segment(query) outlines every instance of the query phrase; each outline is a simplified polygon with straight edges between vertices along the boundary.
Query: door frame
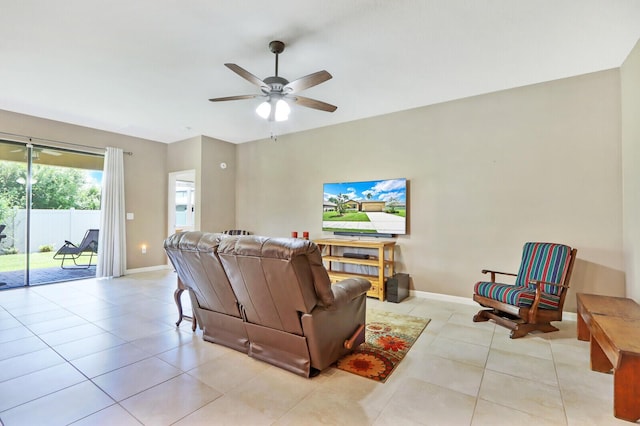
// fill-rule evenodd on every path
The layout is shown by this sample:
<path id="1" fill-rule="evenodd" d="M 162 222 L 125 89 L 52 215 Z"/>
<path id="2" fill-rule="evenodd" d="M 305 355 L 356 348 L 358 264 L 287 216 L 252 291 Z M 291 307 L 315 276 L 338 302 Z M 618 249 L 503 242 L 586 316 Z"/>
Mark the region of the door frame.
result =
<path id="1" fill-rule="evenodd" d="M 176 182 L 181 180 L 186 181 L 193 181 L 194 185 L 194 201 L 193 205 L 195 206 L 193 230 L 199 230 L 200 226 L 199 215 L 198 213 L 199 207 L 197 174 L 195 169 L 191 169 L 182 171 L 170 172 L 168 175 L 168 207 L 167 236 L 173 235 L 176 229 L 175 224 L 176 215 L 175 214 L 176 205 L 175 200 Z"/>

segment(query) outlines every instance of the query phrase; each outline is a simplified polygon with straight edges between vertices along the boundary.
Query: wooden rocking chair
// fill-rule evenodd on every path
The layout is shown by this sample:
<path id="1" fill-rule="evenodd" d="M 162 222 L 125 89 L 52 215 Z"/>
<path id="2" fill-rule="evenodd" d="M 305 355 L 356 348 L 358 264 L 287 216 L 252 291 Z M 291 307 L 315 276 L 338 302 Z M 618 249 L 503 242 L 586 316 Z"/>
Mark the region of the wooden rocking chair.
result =
<path id="1" fill-rule="evenodd" d="M 549 332 L 559 330 L 549 322 L 562 320 L 562 312 L 577 251 L 566 245 L 536 242 L 529 242 L 524 245 L 521 265 L 518 274 L 500 272 L 489 270 L 482 270 L 483 274 L 490 273 L 491 281 L 480 281 L 475 284 L 473 299 L 482 306 L 492 308 L 480 310 L 473 318 L 474 322 L 493 320 L 498 324 L 511 329 L 510 338 L 519 338 L 535 330 Z M 516 277 L 513 285 L 495 282 L 496 274 Z"/>

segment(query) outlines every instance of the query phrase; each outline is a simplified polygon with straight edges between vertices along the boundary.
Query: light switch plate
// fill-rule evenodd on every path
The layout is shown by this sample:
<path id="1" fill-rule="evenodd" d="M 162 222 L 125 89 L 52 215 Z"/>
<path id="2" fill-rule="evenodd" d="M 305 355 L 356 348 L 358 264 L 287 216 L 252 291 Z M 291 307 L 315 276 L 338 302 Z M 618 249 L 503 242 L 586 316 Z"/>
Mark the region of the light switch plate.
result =
<path id="1" fill-rule="evenodd" d="M 134 213 L 126 213 L 126 219 L 129 220 L 134 220 Z"/>

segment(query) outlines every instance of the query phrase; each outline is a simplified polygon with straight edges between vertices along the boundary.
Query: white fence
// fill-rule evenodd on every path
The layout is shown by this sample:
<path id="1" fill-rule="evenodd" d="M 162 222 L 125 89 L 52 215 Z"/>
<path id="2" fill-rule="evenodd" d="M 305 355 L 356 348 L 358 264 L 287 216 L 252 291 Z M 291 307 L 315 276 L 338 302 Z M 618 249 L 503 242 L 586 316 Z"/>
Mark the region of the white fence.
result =
<path id="1" fill-rule="evenodd" d="M 31 209 L 31 237 L 30 252 L 37 252 L 40 246 L 51 245 L 57 250 L 68 240 L 78 245 L 88 229 L 98 229 L 100 222 L 100 210 L 53 210 Z M 3 233 L 7 235 L 6 239 L 2 240 L 2 248 L 14 247 L 21 253 L 25 253 L 26 225 L 26 210 L 15 210 L 12 218 L 8 219 Z"/>

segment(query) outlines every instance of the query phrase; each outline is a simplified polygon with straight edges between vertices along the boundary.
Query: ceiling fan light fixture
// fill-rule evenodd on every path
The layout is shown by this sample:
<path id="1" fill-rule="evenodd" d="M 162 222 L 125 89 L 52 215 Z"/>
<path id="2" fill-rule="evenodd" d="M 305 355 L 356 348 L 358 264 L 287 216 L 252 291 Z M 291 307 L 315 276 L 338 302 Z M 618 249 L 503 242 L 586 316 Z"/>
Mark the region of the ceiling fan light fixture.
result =
<path id="1" fill-rule="evenodd" d="M 256 113 L 261 117 L 269 121 L 274 121 L 274 120 L 279 122 L 288 120 L 289 115 L 291 111 L 289 104 L 283 99 L 278 99 L 271 97 L 270 99 L 261 103 L 256 109 Z"/>
<path id="2" fill-rule="evenodd" d="M 256 113 L 261 117 L 264 119 L 268 119 L 271 111 L 271 106 L 269 102 L 267 101 L 263 101 L 256 109 Z"/>
<path id="3" fill-rule="evenodd" d="M 278 121 L 285 121 L 288 119 L 291 109 L 289 105 L 285 100 L 281 99 L 280 99 L 276 102 L 275 109 L 275 120 Z"/>

